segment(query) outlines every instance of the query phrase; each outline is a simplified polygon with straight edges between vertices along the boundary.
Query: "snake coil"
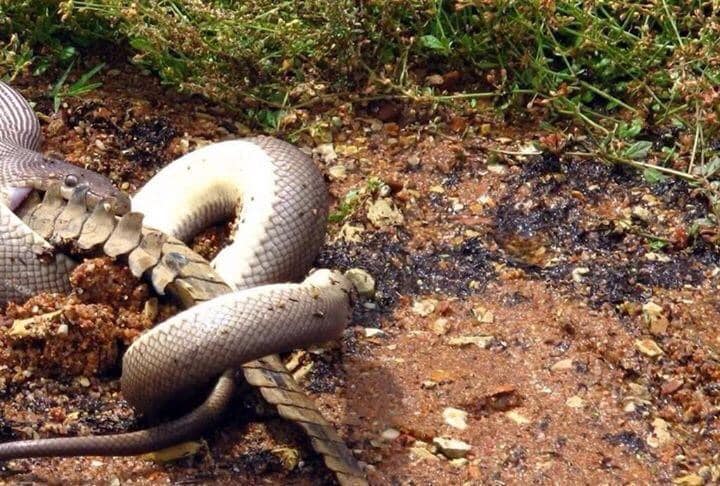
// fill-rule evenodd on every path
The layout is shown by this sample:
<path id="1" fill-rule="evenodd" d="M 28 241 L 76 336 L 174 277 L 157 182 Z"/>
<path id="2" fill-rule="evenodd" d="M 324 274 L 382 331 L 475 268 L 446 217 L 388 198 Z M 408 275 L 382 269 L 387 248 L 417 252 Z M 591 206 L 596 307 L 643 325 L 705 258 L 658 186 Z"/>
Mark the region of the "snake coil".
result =
<path id="1" fill-rule="evenodd" d="M 30 106 L 13 90 L 0 82 L 0 190 L 6 204 L 0 204 L 0 279 L 0 302 L 43 291 L 67 291 L 67 275 L 76 263 L 65 254 L 85 255 L 102 254 L 125 260 L 134 275 L 147 278 L 158 293 L 174 295 L 187 309 L 141 336 L 128 350 L 123 358 L 122 391 L 127 400 L 142 413 L 153 415 L 178 396 L 215 384 L 205 402 L 185 417 L 142 431 L 108 436 L 44 439 L 0 444 L 0 459 L 40 456 L 97 455 L 128 455 L 159 449 L 198 434 L 219 417 L 235 387 L 233 370 L 241 369 L 244 376 L 281 415 L 301 426 L 341 484 L 365 484 L 364 473 L 338 435 L 294 380 L 275 353 L 337 338 L 349 321 L 351 285 L 339 272 L 318 269 L 299 283 L 291 283 L 306 274 L 324 239 L 328 198 L 321 175 L 310 159 L 296 148 L 275 138 L 263 137 L 212 144 L 181 157 L 157 174 L 134 198 L 131 213 L 125 196 L 96 174 L 59 161 L 49 163 L 37 152 L 40 131 Z M 237 213 L 235 239 L 210 265 L 182 242 L 204 227 Z M 16 216 L 9 206 L 17 206 L 17 190 L 44 190 L 42 203 L 24 203 Z"/>

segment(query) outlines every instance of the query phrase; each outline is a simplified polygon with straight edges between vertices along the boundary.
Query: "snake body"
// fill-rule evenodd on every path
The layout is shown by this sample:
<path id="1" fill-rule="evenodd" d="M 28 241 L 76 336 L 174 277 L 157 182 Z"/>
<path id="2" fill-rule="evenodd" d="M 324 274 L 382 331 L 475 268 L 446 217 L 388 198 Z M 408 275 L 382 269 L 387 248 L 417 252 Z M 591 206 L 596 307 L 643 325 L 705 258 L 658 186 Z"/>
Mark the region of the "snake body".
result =
<path id="1" fill-rule="evenodd" d="M 67 274 L 76 264 L 64 255 L 53 255 L 53 247 L 31 232 L 12 212 L 32 189 L 46 191 L 50 184 L 60 184 L 60 190 L 67 198 L 75 186 L 82 184 L 88 186 L 88 199 L 94 203 L 105 197 L 116 213 L 121 214 L 129 210 L 130 199 L 117 189 L 105 178 L 91 171 L 43 155 L 37 151 L 41 141 L 40 125 L 31 107 L 21 95 L 4 83 L 0 83 L 0 303 L 29 297 L 38 292 L 63 292 L 69 290 Z"/>
<path id="2" fill-rule="evenodd" d="M 287 283 L 305 275 L 324 238 L 328 202 L 321 175 L 309 158 L 287 143 L 265 137 L 214 144 L 181 157 L 154 177 L 133 199 L 133 212 L 127 212 L 127 201 L 116 191 L 80 172 L 83 184 L 67 178 L 76 168 L 53 163 L 53 185 L 43 179 L 49 172 L 46 166 L 18 169 L 16 154 L 37 150 L 39 141 L 21 135 L 33 125 L 19 121 L 34 115 L 22 98 L 0 94 L 0 115 L 6 120 L 0 126 L 0 134 L 16 134 L 2 140 L 6 151 L 0 153 L 0 185 L 7 194 L 20 187 L 45 190 L 44 202 L 22 206 L 22 220 L 9 209 L 12 197 L 5 196 L 5 205 L 0 204 L 0 244 L 31 259 L 32 273 L 11 266 L 15 254 L 0 251 L 0 278 L 7 279 L 14 271 L 16 283 L 8 287 L 26 290 L 0 294 L 0 301 L 40 291 L 66 290 L 67 273 L 75 263 L 64 255 L 47 252 L 51 245 L 86 254 L 94 252 L 125 259 L 134 275 L 147 277 L 158 292 L 175 296 L 188 308 L 140 337 L 124 354 L 121 384 L 124 397 L 143 414 L 156 415 L 168 402 L 217 382 L 205 402 L 188 415 L 149 430 L 111 436 L 47 439 L 0 444 L 0 459 L 47 455 L 109 455 L 134 454 L 166 446 L 196 434 L 217 418 L 234 389 L 233 370 L 241 367 L 244 375 L 283 416 L 298 423 L 311 436 L 311 442 L 343 484 L 364 483 L 363 474 L 344 444 L 273 353 L 339 337 L 349 318 L 351 285 L 340 273 L 318 269 L 300 283 Z M 181 240 L 237 211 L 235 240 L 210 264 L 186 247 Z M 0 93 L 13 90 L 0 84 Z M 28 242 L 42 250 L 28 250 Z M 25 115 L 7 116 L 14 111 Z"/>

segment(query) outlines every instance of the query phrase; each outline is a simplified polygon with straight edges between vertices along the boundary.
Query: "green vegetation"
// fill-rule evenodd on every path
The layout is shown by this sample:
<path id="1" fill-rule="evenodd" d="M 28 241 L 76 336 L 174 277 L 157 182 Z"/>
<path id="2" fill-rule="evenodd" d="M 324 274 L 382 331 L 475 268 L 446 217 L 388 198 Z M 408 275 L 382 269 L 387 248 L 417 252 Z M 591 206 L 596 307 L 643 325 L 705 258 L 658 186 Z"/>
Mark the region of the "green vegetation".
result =
<path id="1" fill-rule="evenodd" d="M 49 95 L 53 100 L 53 109 L 57 112 L 61 104 L 64 97 L 70 96 L 70 97 L 83 95 L 92 91 L 102 84 L 99 82 L 91 82 L 91 79 L 104 67 L 104 63 L 99 64 L 87 72 L 83 74 L 70 86 L 66 88 L 65 83 L 74 63 L 72 61 L 51 89 Z"/>
<path id="2" fill-rule="evenodd" d="M 419 103 L 447 103 L 459 110 L 473 110 L 479 98 L 491 99 L 497 108 L 519 120 L 541 121 L 556 131 L 568 119 L 593 138 L 591 146 L 578 155 L 639 167 L 651 182 L 667 176 L 682 177 L 699 186 L 717 206 L 715 177 L 720 164 L 710 142 L 717 139 L 720 74 L 720 5 L 710 1 L 582 1 L 440 0 L 294 1 L 173 0 L 124 2 L 112 0 L 52 2 L 48 0 L 0 1 L 0 63 L 7 79 L 27 71 L 39 76 L 51 73 L 61 79 L 52 97 L 78 95 L 77 89 L 63 87 L 65 69 L 86 52 L 102 53 L 104 42 L 122 47 L 134 63 L 157 74 L 163 82 L 187 92 L 199 93 L 238 109 L 250 120 L 271 130 L 282 128 L 295 110 L 320 102 L 396 99 Z M 662 130 L 672 134 L 667 141 L 653 144 Z M 79 93 L 93 86 L 88 76 L 81 84 Z M 460 77 L 456 83 L 444 82 L 454 70 Z"/>
<path id="3" fill-rule="evenodd" d="M 358 189 L 350 190 L 339 203 L 336 211 L 329 215 L 329 221 L 332 223 L 343 223 L 349 219 L 360 208 L 375 195 L 379 193 L 384 184 L 377 177 L 371 177 L 365 182 L 365 186 Z"/>

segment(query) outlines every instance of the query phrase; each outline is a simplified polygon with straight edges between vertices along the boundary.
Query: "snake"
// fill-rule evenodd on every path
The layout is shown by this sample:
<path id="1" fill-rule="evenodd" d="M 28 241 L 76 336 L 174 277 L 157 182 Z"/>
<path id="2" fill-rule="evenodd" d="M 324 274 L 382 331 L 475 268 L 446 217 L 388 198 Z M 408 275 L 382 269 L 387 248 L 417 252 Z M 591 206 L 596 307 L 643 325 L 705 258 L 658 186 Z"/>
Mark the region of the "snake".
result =
<path id="1" fill-rule="evenodd" d="M 156 419 L 184 397 L 206 393 L 204 400 L 187 414 L 144 430 L 99 436 L 47 438 L 0 443 L 0 460 L 28 457 L 94 455 L 135 455 L 164 448 L 199 434 L 218 420 L 236 389 L 240 373 L 285 418 L 299 424 L 341 484 L 366 484 L 364 473 L 337 433 L 286 369 L 277 353 L 339 338 L 349 321 L 354 291 L 351 283 L 338 271 L 325 269 L 309 270 L 324 241 L 328 209 L 328 195 L 322 175 L 310 157 L 291 144 L 272 137 L 254 137 L 210 144 L 176 159 L 153 176 L 132 199 L 99 173 L 44 156 L 39 150 L 42 132 L 32 108 L 18 92 L 0 81 L 0 305 L 42 292 L 69 292 L 69 273 L 77 266 L 76 257 L 103 255 L 124 261 L 135 276 L 148 279 L 157 293 L 175 298 L 186 309 L 141 335 L 125 352 L 122 362 L 121 389 L 123 396 L 140 414 Z M 209 263 L 185 244 L 203 228 L 235 217 L 231 242 Z"/>

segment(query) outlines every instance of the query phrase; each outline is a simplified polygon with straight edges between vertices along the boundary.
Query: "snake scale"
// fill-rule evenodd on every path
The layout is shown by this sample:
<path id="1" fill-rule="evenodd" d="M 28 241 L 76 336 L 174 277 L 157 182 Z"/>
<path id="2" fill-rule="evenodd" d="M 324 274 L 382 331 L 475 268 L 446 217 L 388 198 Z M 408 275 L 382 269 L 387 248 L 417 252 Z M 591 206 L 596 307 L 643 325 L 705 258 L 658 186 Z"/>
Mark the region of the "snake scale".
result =
<path id="1" fill-rule="evenodd" d="M 146 278 L 160 295 L 171 294 L 186 309 L 142 335 L 125 353 L 121 381 L 123 396 L 141 413 L 153 417 L 179 397 L 212 388 L 204 402 L 186 415 L 146 430 L 116 435 L 28 440 L 0 444 L 0 460 L 24 457 L 89 455 L 131 455 L 162 448 L 197 435 L 217 420 L 236 388 L 236 369 L 278 410 L 279 415 L 298 424 L 341 484 L 367 484 L 363 473 L 351 452 L 274 353 L 337 338 L 349 320 L 352 286 L 338 271 L 316 270 L 299 283 L 287 283 L 305 276 L 324 238 L 328 198 L 321 175 L 308 156 L 283 141 L 267 137 L 222 142 L 188 153 L 161 171 L 131 201 L 102 176 L 60 161 L 51 160 L 39 154 L 40 127 L 28 103 L 10 87 L 0 82 L 0 204 L 0 303 L 42 292 L 68 291 L 68 274 L 76 264 L 70 256 L 106 255 L 126 262 L 134 276 Z M 234 240 L 210 264 L 182 242 L 201 229 L 234 213 L 239 206 Z M 26 197 L 33 189 L 44 193 L 42 201 Z"/>

